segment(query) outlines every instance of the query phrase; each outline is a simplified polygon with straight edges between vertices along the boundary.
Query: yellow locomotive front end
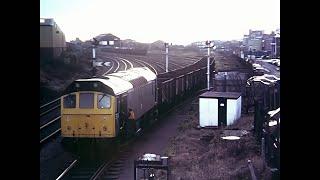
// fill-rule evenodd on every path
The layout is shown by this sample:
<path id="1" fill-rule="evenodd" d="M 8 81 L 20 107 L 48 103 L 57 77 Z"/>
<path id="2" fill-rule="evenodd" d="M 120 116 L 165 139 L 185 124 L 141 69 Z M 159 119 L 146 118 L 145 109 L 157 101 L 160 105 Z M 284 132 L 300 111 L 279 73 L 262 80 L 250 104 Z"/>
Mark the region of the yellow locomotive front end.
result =
<path id="1" fill-rule="evenodd" d="M 117 130 L 119 126 L 117 123 L 116 116 L 117 109 L 116 100 L 115 96 L 108 95 L 101 92 L 89 91 L 80 91 L 65 95 L 61 97 L 61 133 L 62 137 L 67 138 L 93 139 L 98 138 L 112 138 L 117 136 Z"/>

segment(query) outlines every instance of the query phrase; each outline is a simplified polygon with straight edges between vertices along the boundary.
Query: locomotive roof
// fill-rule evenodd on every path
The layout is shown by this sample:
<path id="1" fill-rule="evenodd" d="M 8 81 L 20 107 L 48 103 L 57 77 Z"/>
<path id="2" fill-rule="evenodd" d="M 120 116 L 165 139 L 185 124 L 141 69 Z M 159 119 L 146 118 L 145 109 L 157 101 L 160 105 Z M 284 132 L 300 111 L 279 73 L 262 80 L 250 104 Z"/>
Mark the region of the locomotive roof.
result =
<path id="1" fill-rule="evenodd" d="M 126 71 L 119 71 L 119 72 L 106 75 L 105 77 L 116 76 L 114 77 L 119 77 L 127 81 L 132 81 L 130 80 L 136 79 L 140 77 L 143 77 L 148 81 L 154 80 L 156 77 L 156 75 L 149 69 L 145 67 L 141 67 L 137 68 L 132 68 Z"/>
<path id="2" fill-rule="evenodd" d="M 91 82 L 98 81 L 102 83 L 104 85 L 109 87 L 113 90 L 113 94 L 116 95 L 120 94 L 124 92 L 128 91 L 128 90 L 133 88 L 133 85 L 129 82 L 117 77 L 115 77 L 109 76 L 108 79 L 95 78 L 87 79 L 80 79 L 76 81 L 80 82 L 82 81 Z"/>
<path id="3" fill-rule="evenodd" d="M 135 87 L 140 86 L 147 83 L 149 81 L 153 80 L 157 77 L 156 76 L 152 71 L 147 68 L 133 68 L 126 71 L 119 71 L 119 72 L 106 75 L 102 78 L 79 79 L 75 81 L 70 85 L 67 88 L 65 93 L 68 93 L 80 91 L 99 91 L 107 93 L 113 95 L 118 95 L 127 91 Z"/>

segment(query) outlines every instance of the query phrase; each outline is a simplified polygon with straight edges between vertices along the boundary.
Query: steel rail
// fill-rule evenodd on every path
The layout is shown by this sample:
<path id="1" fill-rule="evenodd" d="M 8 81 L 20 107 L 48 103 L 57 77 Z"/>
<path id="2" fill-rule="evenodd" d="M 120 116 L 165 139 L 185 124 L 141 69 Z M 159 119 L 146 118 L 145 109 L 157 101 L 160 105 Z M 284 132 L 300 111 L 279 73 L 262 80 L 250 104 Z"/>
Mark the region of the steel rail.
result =
<path id="1" fill-rule="evenodd" d="M 42 108 L 51 104 L 59 100 L 61 98 L 58 98 L 54 100 L 41 106 L 40 107 L 41 110 Z"/>
<path id="2" fill-rule="evenodd" d="M 130 67 L 133 68 L 133 64 L 127 59 L 119 57 L 121 59 L 125 61 L 130 65 L 128 66 L 132 66 Z M 129 69 L 130 69 L 131 68 L 129 68 Z"/>
<path id="3" fill-rule="evenodd" d="M 46 114 L 59 107 L 61 105 L 59 104 L 57 105 L 52 108 L 51 108 L 48 110 L 42 113 L 40 113 L 40 117 L 44 115 L 45 114 Z M 60 98 L 59 97 L 59 99 L 60 99 Z"/>
<path id="4" fill-rule="evenodd" d="M 47 126 L 60 119 L 61 117 L 62 116 L 58 116 L 58 117 L 45 124 L 40 127 L 40 130 Z"/>
<path id="5" fill-rule="evenodd" d="M 56 180 L 60 180 L 74 165 L 78 162 L 78 160 L 74 160 L 69 167 L 65 169 L 62 173 L 62 174 L 59 175 L 56 179 Z"/>
<path id="6" fill-rule="evenodd" d="M 112 63 L 112 65 L 109 69 L 109 70 L 105 72 L 102 76 L 104 76 L 108 74 L 114 67 L 114 63 L 115 64 L 113 59 L 110 59 Z"/>
<path id="7" fill-rule="evenodd" d="M 157 71 L 153 66 L 146 62 L 141 60 L 135 59 L 136 60 L 145 64 L 151 68 L 152 68 L 152 69 L 155 73 L 157 76 L 158 72 Z"/>
<path id="8" fill-rule="evenodd" d="M 61 128 L 58 129 L 54 132 L 48 136 L 44 138 L 41 140 L 40 139 L 40 144 L 42 144 L 42 143 L 56 134 L 60 131 L 61 131 Z"/>
<path id="9" fill-rule="evenodd" d="M 119 58 L 122 63 L 123 63 L 125 67 L 124 69 L 126 72 L 127 68 L 127 65 L 125 61 Z"/>
<path id="10" fill-rule="evenodd" d="M 112 72 L 117 72 L 120 66 L 120 65 L 119 61 L 115 60 L 118 65 L 117 68 Z"/>
<path id="11" fill-rule="evenodd" d="M 112 165 L 112 163 L 117 159 L 115 158 L 107 162 L 104 162 L 97 170 L 90 179 L 91 180 L 96 180 L 100 177 L 102 172 L 108 167 Z"/>

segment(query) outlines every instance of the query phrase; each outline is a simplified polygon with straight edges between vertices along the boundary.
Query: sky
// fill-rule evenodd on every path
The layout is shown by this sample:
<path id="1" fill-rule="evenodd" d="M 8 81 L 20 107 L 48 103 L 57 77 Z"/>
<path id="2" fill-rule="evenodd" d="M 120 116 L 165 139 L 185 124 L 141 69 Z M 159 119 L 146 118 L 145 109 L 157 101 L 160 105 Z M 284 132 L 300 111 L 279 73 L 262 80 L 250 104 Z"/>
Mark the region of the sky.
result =
<path id="1" fill-rule="evenodd" d="M 145 43 L 151 43 L 155 41 L 160 40 L 175 44 L 186 45 L 196 41 L 215 40 L 241 40 L 244 34 L 248 34 L 249 29 L 256 30 L 264 30 L 266 34 L 280 28 L 280 0 L 40 0 L 40 18 L 53 18 L 57 24 L 64 33 L 67 41 L 75 40 L 77 37 L 84 41 L 91 39 L 100 34 L 112 33 L 122 39 L 131 39 Z"/>

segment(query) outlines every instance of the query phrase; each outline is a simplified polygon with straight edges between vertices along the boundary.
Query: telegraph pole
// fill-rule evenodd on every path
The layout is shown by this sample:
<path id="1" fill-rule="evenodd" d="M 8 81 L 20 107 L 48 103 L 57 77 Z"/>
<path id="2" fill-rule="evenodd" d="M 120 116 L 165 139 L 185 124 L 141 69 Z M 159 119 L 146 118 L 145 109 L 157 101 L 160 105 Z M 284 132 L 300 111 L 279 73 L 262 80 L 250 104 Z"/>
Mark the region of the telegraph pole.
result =
<path id="1" fill-rule="evenodd" d="M 95 61 L 96 60 L 95 49 L 99 42 L 99 41 L 94 38 L 93 39 L 92 48 L 93 46 L 92 51 L 92 76 L 96 76 L 96 72 Z"/>
<path id="2" fill-rule="evenodd" d="M 166 51 L 166 72 L 168 72 L 168 48 L 169 44 L 168 43 L 164 43 Z"/>
<path id="3" fill-rule="evenodd" d="M 209 92 L 210 88 L 210 48 L 214 47 L 212 46 L 211 45 L 211 41 L 206 41 L 206 42 L 207 47 L 205 48 L 208 48 L 207 64 L 207 89 Z"/>
<path id="4" fill-rule="evenodd" d="M 93 60 L 97 59 L 95 57 L 95 45 L 93 45 L 92 53 L 93 55 Z"/>
<path id="5" fill-rule="evenodd" d="M 276 35 L 275 38 L 275 58 L 277 58 L 277 46 L 276 42 L 277 40 Z"/>

